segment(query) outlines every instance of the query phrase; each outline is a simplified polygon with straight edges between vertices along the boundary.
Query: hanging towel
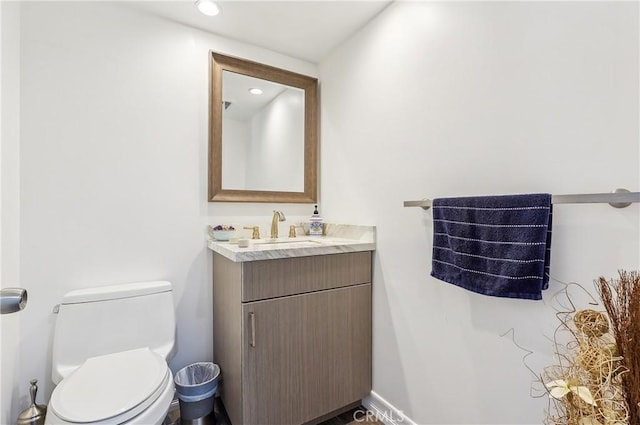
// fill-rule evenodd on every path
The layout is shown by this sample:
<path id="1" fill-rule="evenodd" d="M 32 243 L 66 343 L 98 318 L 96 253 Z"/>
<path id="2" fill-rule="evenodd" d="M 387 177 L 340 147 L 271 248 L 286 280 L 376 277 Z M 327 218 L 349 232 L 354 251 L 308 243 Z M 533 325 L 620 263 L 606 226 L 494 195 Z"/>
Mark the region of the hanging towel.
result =
<path id="1" fill-rule="evenodd" d="M 436 278 L 478 293 L 492 296 L 541 300 L 541 290 L 547 289 L 550 256 L 552 207 L 550 194 L 527 194 L 521 195 L 433 199 L 433 239 L 432 276 Z"/>

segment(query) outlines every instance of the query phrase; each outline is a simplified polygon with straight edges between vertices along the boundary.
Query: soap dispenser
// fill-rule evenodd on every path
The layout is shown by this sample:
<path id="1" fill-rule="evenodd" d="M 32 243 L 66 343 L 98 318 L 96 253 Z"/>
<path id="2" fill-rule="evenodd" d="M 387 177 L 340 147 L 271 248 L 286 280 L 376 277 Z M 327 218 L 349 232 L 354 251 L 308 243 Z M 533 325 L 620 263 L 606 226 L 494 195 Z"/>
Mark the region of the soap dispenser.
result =
<path id="1" fill-rule="evenodd" d="M 310 219 L 309 226 L 309 236 L 323 236 L 323 220 L 320 216 L 317 205 L 315 205 L 314 211 Z"/>

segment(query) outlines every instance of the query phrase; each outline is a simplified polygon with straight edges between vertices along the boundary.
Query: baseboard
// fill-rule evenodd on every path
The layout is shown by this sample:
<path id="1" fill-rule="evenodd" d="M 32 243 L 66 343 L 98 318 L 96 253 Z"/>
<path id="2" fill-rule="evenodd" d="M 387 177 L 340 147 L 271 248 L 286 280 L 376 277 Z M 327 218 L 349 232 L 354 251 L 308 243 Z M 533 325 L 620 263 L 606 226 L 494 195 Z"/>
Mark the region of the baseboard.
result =
<path id="1" fill-rule="evenodd" d="M 362 400 L 362 405 L 375 415 L 375 418 L 386 425 L 418 425 L 410 419 L 401 411 L 396 408 L 376 393 L 377 392 L 371 391 L 370 395 Z"/>

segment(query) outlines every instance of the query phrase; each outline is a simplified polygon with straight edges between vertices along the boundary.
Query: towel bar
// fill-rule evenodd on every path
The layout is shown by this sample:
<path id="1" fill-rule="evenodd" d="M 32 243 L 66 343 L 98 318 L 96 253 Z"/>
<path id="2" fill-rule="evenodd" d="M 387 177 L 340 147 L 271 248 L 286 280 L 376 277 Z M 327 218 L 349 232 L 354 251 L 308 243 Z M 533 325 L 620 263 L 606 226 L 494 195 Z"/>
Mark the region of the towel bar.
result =
<path id="1" fill-rule="evenodd" d="M 616 189 L 611 193 L 576 194 L 558 195 L 552 195 L 552 204 L 594 203 L 607 203 L 616 208 L 623 208 L 628 206 L 632 203 L 636 203 L 640 202 L 640 192 L 631 192 L 625 189 Z M 404 201 L 404 207 L 420 207 L 426 210 L 432 206 L 432 200 L 425 199 L 414 201 Z"/>

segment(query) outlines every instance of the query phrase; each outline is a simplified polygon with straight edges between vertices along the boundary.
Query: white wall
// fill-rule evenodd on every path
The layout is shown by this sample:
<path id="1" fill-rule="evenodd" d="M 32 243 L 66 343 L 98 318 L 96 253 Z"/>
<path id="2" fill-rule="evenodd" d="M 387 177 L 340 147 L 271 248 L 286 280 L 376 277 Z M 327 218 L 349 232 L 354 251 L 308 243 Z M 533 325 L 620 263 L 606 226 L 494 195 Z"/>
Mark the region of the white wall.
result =
<path id="1" fill-rule="evenodd" d="M 21 6 L 20 71 L 20 261 L 21 283 L 30 293 L 29 307 L 22 313 L 18 354 L 21 360 L 15 373 L 13 393 L 27 395 L 28 379 L 38 378 L 42 384 L 39 401 L 47 400 L 52 388 L 50 377 L 51 340 L 55 317 L 50 311 L 68 290 L 117 282 L 164 279 L 173 282 L 178 326 L 177 354 L 170 367 L 175 370 L 193 361 L 212 360 L 211 266 L 206 244 L 206 224 L 249 223 L 268 228 L 275 205 L 208 204 L 207 197 L 208 53 L 210 49 L 311 75 L 318 75 L 314 65 L 259 48 L 215 36 L 139 12 L 122 3 L 44 2 L 23 2 Z M 312 205 L 280 205 L 291 221 L 297 216 L 310 216 Z M 2 418 L 15 418 L 26 403 L 8 410 L 3 404 Z"/>
<path id="2" fill-rule="evenodd" d="M 286 89 L 253 116 L 249 124 L 251 136 L 247 149 L 248 155 L 247 178 L 247 188 L 259 190 L 304 192 L 304 145 L 299 141 L 304 140 L 304 93 L 299 89 Z"/>
<path id="3" fill-rule="evenodd" d="M 247 120 L 239 120 L 225 117 L 222 129 L 224 142 L 222 148 L 223 164 L 234 164 L 234 166 L 223 166 L 222 175 L 222 188 L 227 189 L 243 189 L 273 191 L 287 191 L 300 192 L 304 191 L 304 146 L 300 141 L 304 140 L 304 93 L 299 89 L 284 89 L 270 102 L 257 111 Z"/>
<path id="4" fill-rule="evenodd" d="M 8 2 L 0 2 L 0 91 L 2 95 L 0 105 L 0 126 L 1 130 L 0 157 L 1 202 L 0 219 L 0 288 L 17 287 L 21 286 L 20 271 L 20 237 L 19 233 L 20 215 L 20 41 L 20 9 L 18 3 Z M 0 424 L 14 423 L 16 418 L 10 415 L 11 410 L 16 411 L 18 405 L 27 399 L 28 393 L 18 394 L 17 371 L 22 365 L 18 348 L 22 317 L 25 313 L 21 312 L 9 315 L 0 315 L 0 362 L 1 366 L 0 399 Z"/>
<path id="5" fill-rule="evenodd" d="M 222 140 L 228 141 L 222 145 L 222 164 L 233 164 L 233 166 L 222 166 L 222 187 L 226 189 L 243 189 L 247 188 L 246 184 L 247 166 L 247 149 L 250 139 L 250 129 L 245 121 L 228 118 L 224 118 L 222 129 Z"/>
<path id="6" fill-rule="evenodd" d="M 541 423 L 547 400 L 529 397 L 532 376 L 521 361 L 523 355 L 503 333 L 514 327 L 518 343 L 536 352 L 528 363 L 538 370 L 551 362 L 551 335 L 556 323 L 550 297 L 563 286 L 553 280 L 543 302 L 494 298 L 471 293 L 430 277 L 432 215 L 417 208 L 403 208 L 403 201 L 446 196 L 546 192 L 557 194 L 607 192 L 619 186 L 639 191 L 639 4 L 604 2 L 396 2 L 319 65 L 322 96 L 322 183 L 325 220 L 377 224 L 378 246 L 374 271 L 373 390 L 418 424 L 455 423 L 492 424 Z M 598 276 L 615 277 L 617 269 L 639 268 L 639 204 L 617 210 L 606 205 L 559 205 L 555 207 L 551 272 L 556 279 L 579 282 L 590 290 Z"/>

